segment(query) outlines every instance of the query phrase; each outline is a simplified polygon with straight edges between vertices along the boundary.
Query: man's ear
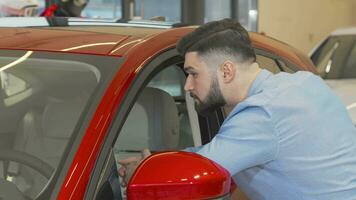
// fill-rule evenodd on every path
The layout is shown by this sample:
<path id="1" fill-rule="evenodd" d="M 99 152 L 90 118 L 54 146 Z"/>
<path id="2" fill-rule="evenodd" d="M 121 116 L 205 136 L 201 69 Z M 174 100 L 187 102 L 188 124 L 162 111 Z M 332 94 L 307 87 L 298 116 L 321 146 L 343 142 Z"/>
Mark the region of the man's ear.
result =
<path id="1" fill-rule="evenodd" d="M 231 61 L 230 60 L 226 60 L 220 65 L 220 69 L 219 70 L 222 77 L 222 79 L 224 83 L 228 83 L 232 82 L 235 77 L 236 73 L 236 68 L 235 64 Z"/>

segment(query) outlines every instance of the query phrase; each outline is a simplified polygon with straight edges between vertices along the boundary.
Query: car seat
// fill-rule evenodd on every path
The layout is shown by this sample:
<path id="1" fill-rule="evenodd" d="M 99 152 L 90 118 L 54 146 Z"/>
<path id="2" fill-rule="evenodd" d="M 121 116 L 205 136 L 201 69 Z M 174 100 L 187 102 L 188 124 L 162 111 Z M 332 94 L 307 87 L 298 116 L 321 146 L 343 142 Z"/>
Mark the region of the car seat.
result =
<path id="1" fill-rule="evenodd" d="M 122 128 L 117 141 L 113 150 L 124 152 L 138 152 L 145 148 L 149 148 L 152 151 L 172 150 L 177 149 L 179 142 L 179 124 L 178 111 L 175 103 L 173 97 L 163 90 L 156 88 L 146 87 L 141 93 L 131 110 Z"/>
<path id="2" fill-rule="evenodd" d="M 70 138 L 82 112 L 84 101 L 72 100 L 49 99 L 43 111 L 36 110 L 32 110 L 26 113 L 21 122 L 15 139 L 14 150 L 25 152 L 38 158 L 56 169 L 58 165 Z M 11 163 L 9 170 L 12 173 L 16 175 L 13 181 L 14 181 L 21 191 L 23 191 L 28 197 L 35 197 L 45 186 L 48 181 L 45 177 L 40 175 L 32 169 L 19 163 Z"/>

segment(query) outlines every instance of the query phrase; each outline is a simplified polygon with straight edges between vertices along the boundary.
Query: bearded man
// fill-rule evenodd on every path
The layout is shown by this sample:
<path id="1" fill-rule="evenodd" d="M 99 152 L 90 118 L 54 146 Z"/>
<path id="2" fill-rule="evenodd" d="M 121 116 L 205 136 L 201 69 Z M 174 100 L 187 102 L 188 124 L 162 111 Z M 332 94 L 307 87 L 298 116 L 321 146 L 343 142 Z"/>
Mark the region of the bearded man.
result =
<path id="1" fill-rule="evenodd" d="M 350 200 L 356 198 L 356 130 L 344 106 L 340 100 L 329 88 L 320 77 L 308 72 L 299 72 L 292 74 L 282 72 L 275 74 L 261 68 L 256 62 L 256 57 L 247 32 L 239 23 L 230 18 L 205 24 L 181 39 L 177 46 L 178 52 L 185 57 L 184 68 L 188 75 L 185 85 L 185 89 L 195 100 L 196 110 L 201 113 L 207 112 L 218 107 L 227 105 L 233 108 L 222 125 L 218 133 L 209 143 L 199 147 L 184 149 L 199 154 L 214 161 L 227 169 L 241 190 L 252 200 L 268 199 L 273 200 Z M 122 161 L 123 166 L 119 171 L 120 176 L 129 178 L 129 164 L 131 160 Z M 150 153 L 146 149 L 144 157 Z"/>

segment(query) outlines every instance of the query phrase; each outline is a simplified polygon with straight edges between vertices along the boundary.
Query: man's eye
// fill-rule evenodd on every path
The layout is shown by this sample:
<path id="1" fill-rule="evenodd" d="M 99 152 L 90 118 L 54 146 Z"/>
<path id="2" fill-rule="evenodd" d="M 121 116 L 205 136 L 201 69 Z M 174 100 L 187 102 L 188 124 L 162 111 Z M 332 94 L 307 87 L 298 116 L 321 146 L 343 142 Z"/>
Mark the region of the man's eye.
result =
<path id="1" fill-rule="evenodd" d="M 194 72 L 187 72 L 188 76 L 190 76 L 194 78 L 196 78 L 198 74 Z"/>

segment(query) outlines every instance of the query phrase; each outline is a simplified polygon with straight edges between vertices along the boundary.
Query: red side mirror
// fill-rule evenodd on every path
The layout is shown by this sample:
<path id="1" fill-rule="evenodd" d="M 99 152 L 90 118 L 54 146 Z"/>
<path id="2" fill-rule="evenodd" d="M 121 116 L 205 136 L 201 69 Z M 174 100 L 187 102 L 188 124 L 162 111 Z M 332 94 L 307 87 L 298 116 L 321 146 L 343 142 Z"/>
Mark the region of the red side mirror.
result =
<path id="1" fill-rule="evenodd" d="M 129 183 L 127 189 L 127 196 L 129 200 L 172 199 L 211 199 L 224 197 L 229 195 L 231 182 L 230 175 L 226 170 L 214 162 L 195 153 L 181 152 L 164 152 L 162 153 L 154 154 L 144 160 L 136 170 Z"/>

